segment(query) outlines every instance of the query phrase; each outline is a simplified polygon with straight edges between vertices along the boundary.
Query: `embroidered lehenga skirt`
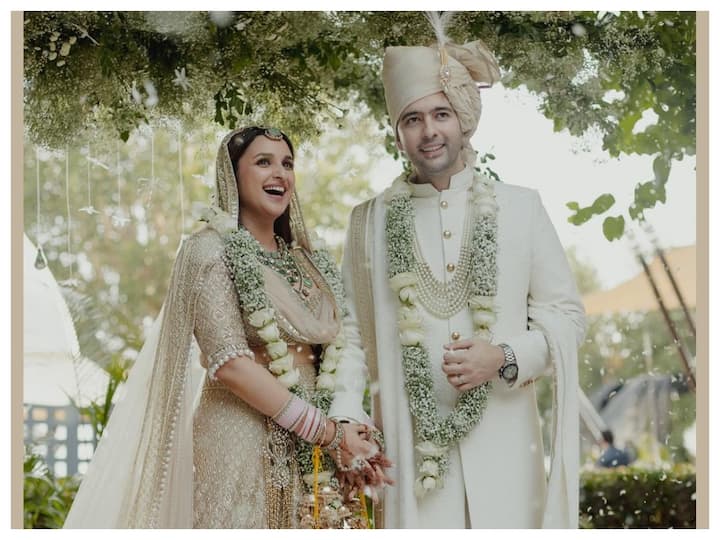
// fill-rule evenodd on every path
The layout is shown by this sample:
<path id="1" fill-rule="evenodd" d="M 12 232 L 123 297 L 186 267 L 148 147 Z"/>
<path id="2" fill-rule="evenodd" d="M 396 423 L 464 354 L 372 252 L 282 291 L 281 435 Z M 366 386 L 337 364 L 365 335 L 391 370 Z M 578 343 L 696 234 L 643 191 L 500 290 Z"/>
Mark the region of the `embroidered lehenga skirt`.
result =
<path id="1" fill-rule="evenodd" d="M 194 418 L 193 434 L 194 472 L 194 528 L 298 528 L 297 510 L 303 491 L 292 439 L 283 436 L 283 430 L 236 396 L 221 383 L 206 380 Z M 302 384 L 310 387 L 314 384 L 315 368 L 310 365 L 299 366 Z"/>

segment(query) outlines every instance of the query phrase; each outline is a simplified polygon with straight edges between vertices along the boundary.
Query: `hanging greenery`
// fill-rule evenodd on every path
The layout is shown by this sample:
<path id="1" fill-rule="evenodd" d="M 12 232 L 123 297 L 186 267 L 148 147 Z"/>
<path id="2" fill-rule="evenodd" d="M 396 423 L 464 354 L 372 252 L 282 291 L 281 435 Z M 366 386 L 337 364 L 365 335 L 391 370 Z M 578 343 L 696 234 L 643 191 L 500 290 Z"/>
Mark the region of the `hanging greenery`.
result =
<path id="1" fill-rule="evenodd" d="M 44 146 L 61 147 L 89 129 L 126 140 L 134 129 L 146 123 L 179 118 L 187 127 L 212 121 L 226 127 L 248 122 L 281 125 L 295 138 L 315 138 L 328 121 L 342 125 L 350 103 L 363 102 L 382 126 L 386 121 L 380 71 L 383 49 L 389 45 L 429 43 L 433 35 L 421 12 L 25 12 L 25 120 L 31 139 Z M 626 218 L 642 219 L 645 210 L 666 199 L 665 187 L 673 161 L 695 153 L 696 37 L 695 12 L 468 12 L 458 12 L 450 34 L 458 43 L 482 37 L 499 58 L 505 87 L 525 86 L 542 98 L 541 113 L 553 120 L 556 131 L 566 129 L 576 137 L 591 131 L 600 135 L 610 156 L 637 153 L 655 156 L 652 174 L 636 181 L 635 200 L 626 213 L 607 216 L 602 227 L 609 240 L 622 236 Z M 570 202 L 571 222 L 579 224 L 613 209 L 614 198 L 610 204 Z M 642 118 L 646 124 L 642 130 L 637 127 Z"/>

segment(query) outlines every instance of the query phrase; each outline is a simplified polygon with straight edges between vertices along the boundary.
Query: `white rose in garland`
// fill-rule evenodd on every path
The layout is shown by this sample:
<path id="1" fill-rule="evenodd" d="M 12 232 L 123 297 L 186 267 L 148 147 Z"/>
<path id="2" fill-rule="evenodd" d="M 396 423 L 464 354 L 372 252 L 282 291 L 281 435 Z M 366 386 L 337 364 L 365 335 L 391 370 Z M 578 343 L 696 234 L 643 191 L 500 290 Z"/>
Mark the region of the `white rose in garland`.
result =
<path id="1" fill-rule="evenodd" d="M 415 272 L 402 272 L 393 276 L 389 281 L 390 287 L 393 291 L 397 292 L 405 287 L 417 285 L 418 281 L 417 276 Z"/>
<path id="2" fill-rule="evenodd" d="M 273 374 L 280 375 L 293 369 L 293 354 L 287 354 L 287 355 L 272 361 L 268 364 L 268 368 Z"/>
<path id="3" fill-rule="evenodd" d="M 262 327 L 257 329 L 258 334 L 266 343 L 270 343 L 274 342 L 279 341 L 280 337 L 280 331 L 276 321 L 274 320 Z"/>
<path id="4" fill-rule="evenodd" d="M 265 308 L 254 312 L 248 316 L 250 324 L 257 328 L 260 328 L 275 320 L 275 316 L 273 308 Z"/>
<path id="5" fill-rule="evenodd" d="M 278 359 L 288 354 L 288 347 L 285 341 L 280 340 L 270 343 L 268 343 L 266 348 L 268 353 L 272 359 Z"/>
<path id="6" fill-rule="evenodd" d="M 384 196 L 387 206 L 385 229 L 389 284 L 391 289 L 398 295 L 398 333 L 402 351 L 402 361 L 405 386 L 414 423 L 416 441 L 420 441 L 416 448 L 421 459 L 418 465 L 418 475 L 414 484 L 416 496 L 420 498 L 428 491 L 442 487 L 443 479 L 448 467 L 448 448 L 466 435 L 479 421 L 486 407 L 490 383 L 483 384 L 459 395 L 455 408 L 444 418 L 440 417 L 434 389 L 422 320 L 417 305 L 417 264 L 412 247 L 415 233 L 415 214 L 407 178 L 402 176 L 395 180 Z M 473 322 L 474 335 L 489 339 L 492 335 L 490 328 L 495 321 L 494 304 L 497 268 L 496 262 L 497 206 L 492 182 L 476 174 L 473 185 L 471 196 L 476 219 L 473 225 L 471 267 L 471 296 L 468 303 Z"/>

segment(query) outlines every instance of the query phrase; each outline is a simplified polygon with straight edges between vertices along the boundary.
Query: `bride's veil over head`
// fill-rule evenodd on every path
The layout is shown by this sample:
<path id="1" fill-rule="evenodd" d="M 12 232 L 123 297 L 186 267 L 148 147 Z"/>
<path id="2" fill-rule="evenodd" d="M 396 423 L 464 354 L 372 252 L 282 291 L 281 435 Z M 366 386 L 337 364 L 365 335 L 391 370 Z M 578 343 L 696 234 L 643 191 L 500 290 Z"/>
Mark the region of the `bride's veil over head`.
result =
<path id="1" fill-rule="evenodd" d="M 198 255 L 203 249 L 189 249 L 188 243 L 198 248 L 199 235 L 193 235 L 186 240 L 179 250 L 163 307 L 121 390 L 121 396 L 114 408 L 107 426 L 65 522 L 65 528 L 191 528 L 193 523 L 193 479 L 192 420 L 194 393 L 190 368 L 197 351 L 193 336 L 196 300 L 203 284 L 204 269 L 209 262 Z M 238 223 L 240 210 L 237 185 L 227 143 L 235 136 L 246 130 L 238 129 L 227 134 L 219 147 L 216 164 L 216 203 L 220 210 L 228 214 Z M 309 250 L 310 246 L 296 193 L 292 194 L 289 215 L 292 240 Z"/>

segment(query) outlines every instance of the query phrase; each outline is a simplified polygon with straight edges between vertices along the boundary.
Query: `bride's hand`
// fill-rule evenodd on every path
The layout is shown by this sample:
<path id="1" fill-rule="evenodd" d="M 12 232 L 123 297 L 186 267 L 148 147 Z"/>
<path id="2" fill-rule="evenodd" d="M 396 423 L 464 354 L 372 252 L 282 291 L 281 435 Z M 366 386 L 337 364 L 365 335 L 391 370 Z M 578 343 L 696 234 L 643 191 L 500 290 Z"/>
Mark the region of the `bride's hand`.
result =
<path id="1" fill-rule="evenodd" d="M 367 434 L 369 429 L 367 425 L 356 423 L 343 423 L 341 429 L 343 429 L 343 437 L 340 444 L 340 447 L 330 454 L 335 461 L 340 472 L 351 472 L 357 474 L 361 474 L 368 477 L 374 481 L 375 472 L 368 460 L 377 454 L 379 449 L 376 443 L 370 439 Z"/>
<path id="2" fill-rule="evenodd" d="M 344 437 L 339 450 L 332 455 L 338 466 L 337 477 L 341 484 L 346 498 L 352 497 L 367 486 L 372 488 L 381 488 L 395 483 L 393 479 L 386 474 L 385 469 L 394 465 L 380 450 L 378 443 L 382 445 L 382 437 L 378 437 L 377 430 L 367 425 L 355 423 L 343 423 Z M 370 492 L 375 493 L 374 489 Z"/>

